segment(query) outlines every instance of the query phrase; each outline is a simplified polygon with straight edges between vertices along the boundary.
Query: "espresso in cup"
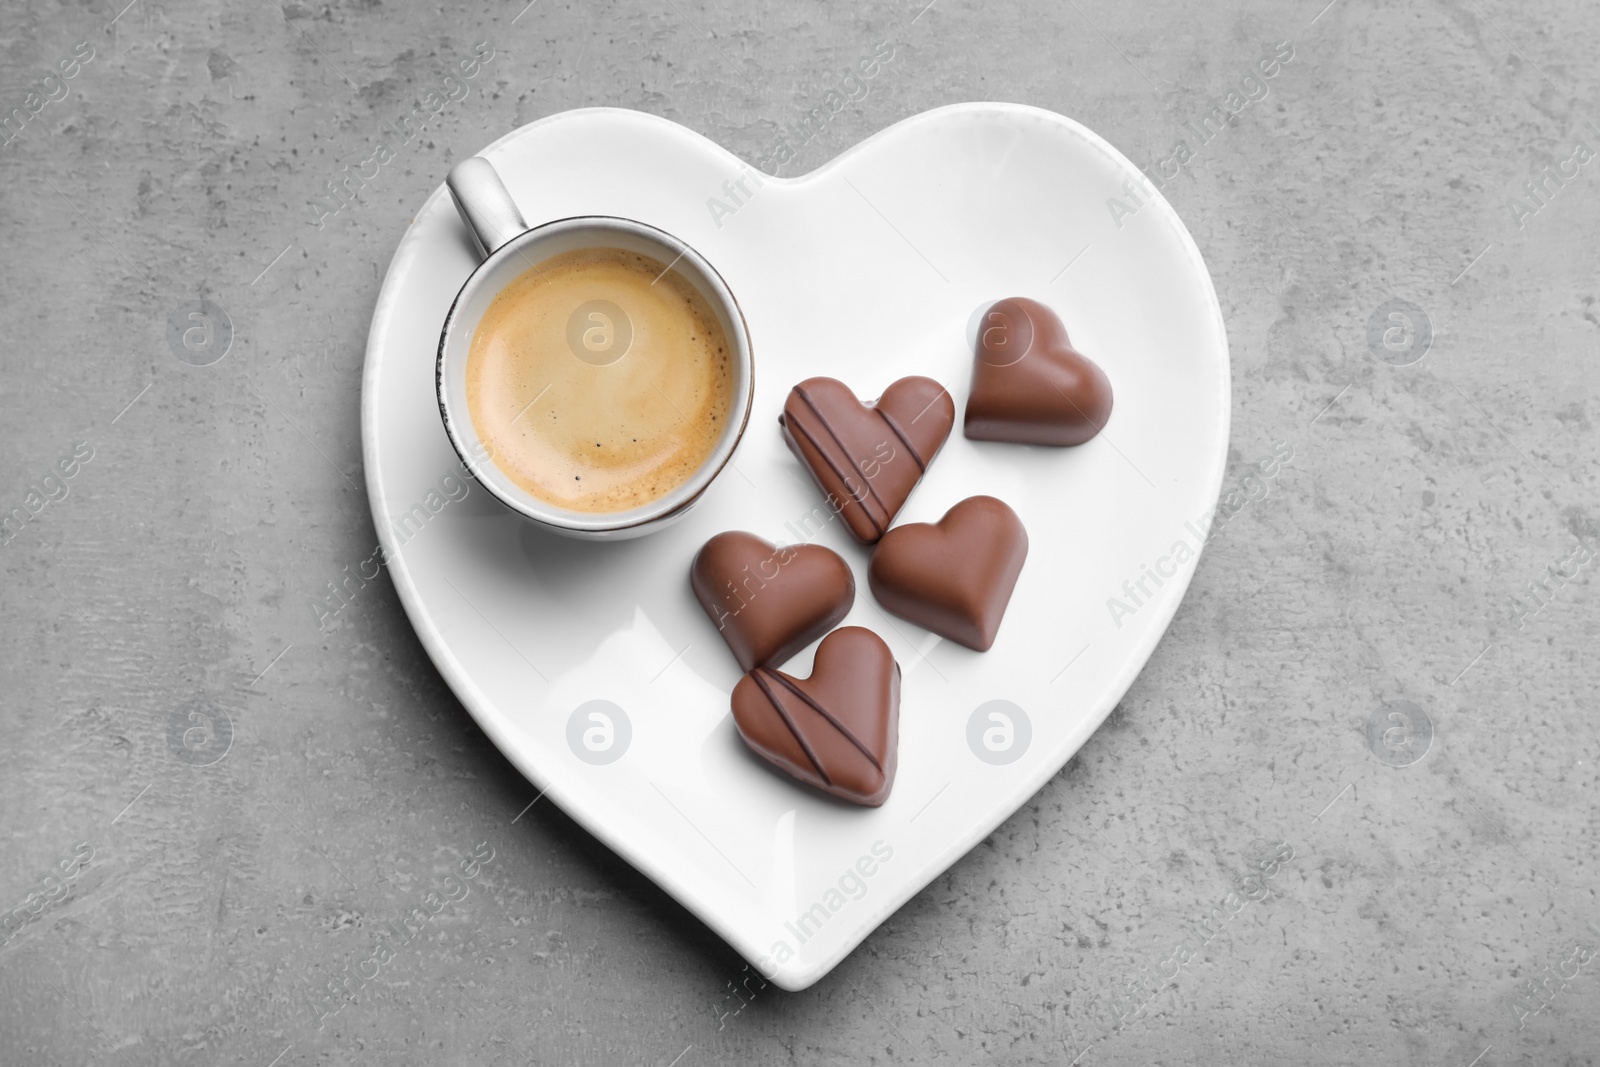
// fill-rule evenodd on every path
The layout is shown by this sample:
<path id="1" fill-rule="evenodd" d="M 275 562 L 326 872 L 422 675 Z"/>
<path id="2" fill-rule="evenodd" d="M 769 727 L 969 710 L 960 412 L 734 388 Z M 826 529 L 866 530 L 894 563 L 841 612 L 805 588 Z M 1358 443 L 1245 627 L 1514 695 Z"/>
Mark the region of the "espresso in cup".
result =
<path id="1" fill-rule="evenodd" d="M 726 281 L 692 246 L 646 222 L 615 216 L 577 214 L 530 227 L 493 165 L 480 156 L 452 166 L 446 183 L 481 263 L 461 285 L 441 328 L 435 377 L 440 416 L 450 444 L 489 493 L 512 511 L 556 534 L 591 541 L 623 541 L 662 529 L 686 516 L 730 461 L 747 425 L 754 392 L 754 361 L 748 324 Z"/>
<path id="2" fill-rule="evenodd" d="M 468 415 L 494 463 L 520 488 L 545 503 L 568 511 L 595 514 L 629 511 L 661 498 L 694 477 L 717 449 L 735 404 L 736 360 L 716 314 L 700 291 L 667 265 L 644 253 L 606 246 L 567 251 L 532 265 L 499 291 L 478 321 L 467 355 L 465 380 Z"/>

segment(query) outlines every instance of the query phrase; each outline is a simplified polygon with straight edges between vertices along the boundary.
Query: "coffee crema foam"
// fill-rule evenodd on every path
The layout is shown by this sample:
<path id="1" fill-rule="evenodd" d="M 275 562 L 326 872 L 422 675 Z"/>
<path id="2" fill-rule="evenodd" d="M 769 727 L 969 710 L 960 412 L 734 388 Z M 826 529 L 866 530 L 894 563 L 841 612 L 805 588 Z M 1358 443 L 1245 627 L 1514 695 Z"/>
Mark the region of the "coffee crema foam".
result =
<path id="1" fill-rule="evenodd" d="M 519 486 L 545 503 L 584 513 L 620 512 L 648 504 L 683 484 L 702 467 L 722 436 L 733 401 L 733 362 L 723 330 L 707 301 L 685 278 L 645 254 L 610 248 L 573 250 L 543 261 L 513 280 L 493 301 L 476 328 L 468 354 L 466 377 L 468 411 L 495 464 Z"/>

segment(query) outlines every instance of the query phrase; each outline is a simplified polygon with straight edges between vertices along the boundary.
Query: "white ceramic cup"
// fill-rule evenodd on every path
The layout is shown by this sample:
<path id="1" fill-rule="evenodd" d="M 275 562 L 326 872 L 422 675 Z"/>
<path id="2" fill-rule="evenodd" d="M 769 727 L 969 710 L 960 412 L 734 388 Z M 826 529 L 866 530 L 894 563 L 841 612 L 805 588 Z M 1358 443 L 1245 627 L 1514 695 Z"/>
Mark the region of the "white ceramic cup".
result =
<path id="1" fill-rule="evenodd" d="M 508 508 L 559 534 L 589 540 L 621 540 L 656 531 L 685 515 L 730 460 L 747 424 L 753 393 L 753 361 L 748 331 L 741 309 L 723 279 L 699 253 L 678 238 L 647 224 L 618 217 L 583 216 L 560 219 L 530 228 L 493 167 L 482 157 L 471 157 L 452 168 L 446 183 L 460 214 L 484 260 L 462 286 L 444 322 L 438 347 L 436 382 L 441 417 L 453 447 L 477 480 Z M 624 511 L 599 513 L 573 511 L 548 503 L 517 485 L 491 458 L 469 414 L 466 389 L 467 355 L 480 320 L 498 294 L 517 277 L 553 256 L 585 248 L 612 248 L 645 254 L 668 266 L 698 291 L 717 318 L 734 358 L 733 403 L 712 452 L 690 479 L 653 501 Z"/>

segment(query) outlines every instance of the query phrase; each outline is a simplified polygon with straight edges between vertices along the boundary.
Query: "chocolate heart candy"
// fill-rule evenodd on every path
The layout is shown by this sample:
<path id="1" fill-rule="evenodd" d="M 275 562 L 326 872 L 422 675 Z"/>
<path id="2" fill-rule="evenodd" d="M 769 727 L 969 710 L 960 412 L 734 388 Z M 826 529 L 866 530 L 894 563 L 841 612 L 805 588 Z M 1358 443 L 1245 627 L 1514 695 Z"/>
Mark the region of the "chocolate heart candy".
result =
<path id="1" fill-rule="evenodd" d="M 887 645 L 872 630 L 851 626 L 832 631 L 817 648 L 812 676 L 803 680 L 765 667 L 748 672 L 732 691 L 733 718 L 746 745 L 773 766 L 800 781 L 855 804 L 877 807 L 888 797 L 896 771 L 900 670 Z"/>
<path id="2" fill-rule="evenodd" d="M 842 620 L 853 604 L 855 589 L 850 568 L 836 553 L 820 545 L 798 545 L 779 548 L 750 533 L 729 530 L 710 539 L 697 554 L 691 568 L 691 586 L 700 603 L 729 646 L 744 672 L 758 666 L 777 667 Z"/>
<path id="3" fill-rule="evenodd" d="M 936 524 L 916 523 L 895 527 L 879 541 L 869 565 L 869 584 L 876 598 L 888 611 L 980 652 L 991 648 L 1028 551 L 1028 535 L 1019 517 L 1007 504 L 990 496 L 974 496 L 957 503 Z"/>
<path id="4" fill-rule="evenodd" d="M 947 438 L 954 422 L 954 401 L 939 383 L 924 377 L 907 377 L 894 382 L 875 403 L 862 404 L 848 387 L 833 378 L 811 378 L 792 388 L 779 421 L 788 445 L 807 468 L 857 542 L 870 545 L 882 536 Z"/>
<path id="5" fill-rule="evenodd" d="M 1061 446 L 1081 445 L 1101 431 L 1109 419 L 1114 401 L 1111 386 L 1103 370 L 1072 347 L 1064 326 L 1053 310 L 1032 299 L 1016 297 L 998 301 L 985 312 L 980 326 L 970 394 L 965 411 L 964 432 L 969 439 Z"/>

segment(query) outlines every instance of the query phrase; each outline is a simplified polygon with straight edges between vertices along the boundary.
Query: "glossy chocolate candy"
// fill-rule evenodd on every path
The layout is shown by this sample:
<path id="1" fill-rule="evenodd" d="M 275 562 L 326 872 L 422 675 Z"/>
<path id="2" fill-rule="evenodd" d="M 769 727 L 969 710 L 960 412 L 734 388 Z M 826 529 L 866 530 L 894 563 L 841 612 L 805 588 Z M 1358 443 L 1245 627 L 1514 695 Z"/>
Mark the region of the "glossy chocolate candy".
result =
<path id="1" fill-rule="evenodd" d="M 969 439 L 1071 447 L 1089 441 L 1104 428 L 1112 413 L 1113 395 L 1109 379 L 1098 365 L 1073 348 L 1062 321 L 1048 306 L 1028 298 L 1014 297 L 995 302 L 984 314 L 980 324 L 971 387 L 964 418 L 964 433 Z"/>
<path id="2" fill-rule="evenodd" d="M 834 379 L 821 377 L 805 380 L 791 390 L 779 422 L 788 445 L 806 467 L 856 541 L 870 545 L 884 534 L 950 433 L 954 420 L 954 402 L 942 385 L 926 377 L 907 377 L 894 382 L 875 403 L 863 404 L 847 386 Z"/>
<path id="3" fill-rule="evenodd" d="M 779 667 L 802 648 L 830 630 L 849 613 L 856 592 L 850 568 L 836 553 L 820 545 L 796 545 L 779 548 L 749 532 L 729 530 L 710 539 L 696 556 L 691 568 L 691 589 L 745 672 L 757 666 Z"/>
<path id="4" fill-rule="evenodd" d="M 873 631 L 851 625 L 831 632 L 818 647 L 811 677 L 803 679 L 763 667 L 745 674 L 732 693 L 732 713 L 741 736 L 750 749 L 781 772 L 850 803 L 875 807 L 886 801 L 893 784 L 897 762 L 900 669 L 888 647 Z"/>
<path id="5" fill-rule="evenodd" d="M 955 505 L 936 523 L 912 523 L 895 527 L 879 541 L 869 565 L 869 586 L 880 604 L 891 613 L 980 652 L 992 647 L 1028 552 L 1028 538 L 1021 520 L 1009 506 L 992 496 L 972 496 Z"/>

